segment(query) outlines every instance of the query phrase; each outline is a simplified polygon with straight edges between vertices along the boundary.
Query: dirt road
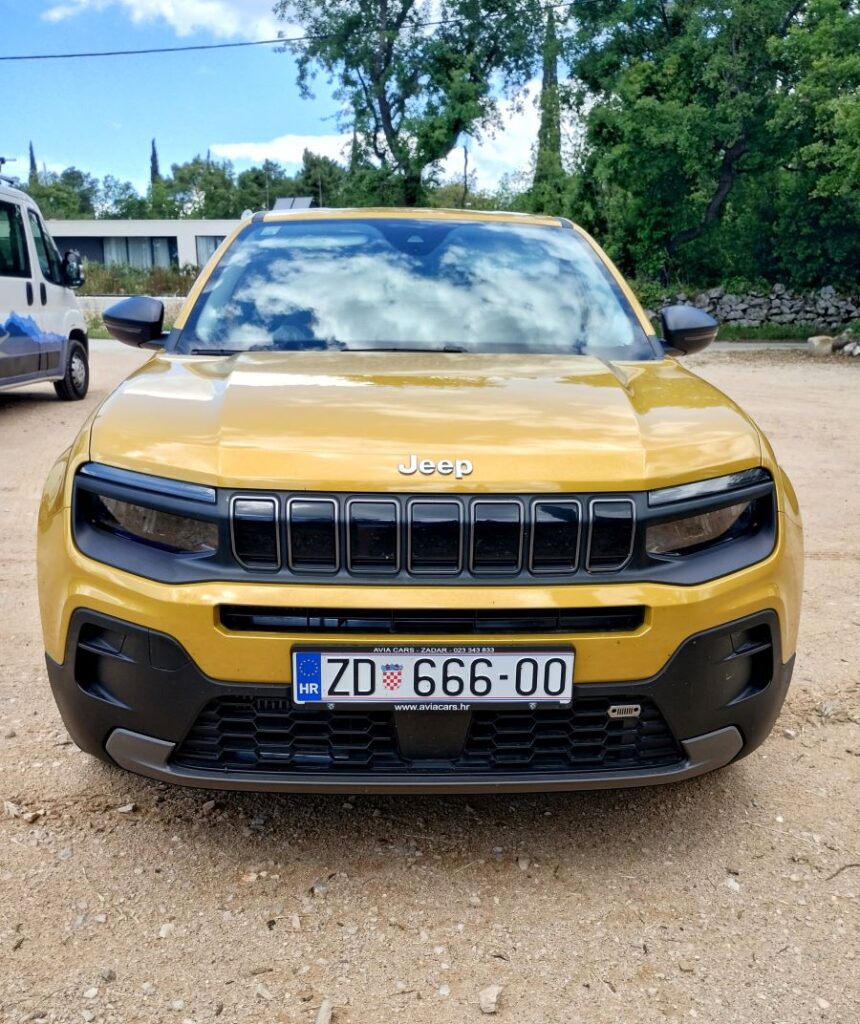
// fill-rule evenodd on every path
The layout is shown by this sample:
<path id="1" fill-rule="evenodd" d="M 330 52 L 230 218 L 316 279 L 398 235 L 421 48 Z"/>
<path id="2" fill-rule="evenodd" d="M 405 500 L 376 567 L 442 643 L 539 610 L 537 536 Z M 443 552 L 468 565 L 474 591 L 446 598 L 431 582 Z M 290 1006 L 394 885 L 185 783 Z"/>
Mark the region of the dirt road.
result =
<path id="1" fill-rule="evenodd" d="M 452 798 L 399 798 L 218 795 L 162 787 L 99 764 L 71 747 L 50 697 L 42 657 L 34 579 L 34 532 L 38 498 L 47 469 L 89 411 L 136 361 L 137 354 L 101 343 L 94 354 L 94 389 L 84 406 L 58 403 L 49 387 L 0 394 L 0 800 L 10 802 L 0 821 L 0 1021 L 210 1022 L 311 1024 L 325 999 L 334 1004 L 334 1024 L 480 1021 L 479 990 L 503 985 L 496 1019 L 520 1024 L 681 1022 L 797 1024 L 860 1021 L 860 447 L 860 367 L 793 353 L 705 355 L 694 366 L 751 410 L 768 433 L 797 487 L 805 516 L 808 556 L 805 606 L 795 682 L 776 730 L 764 747 L 734 768 L 672 788 L 577 795 Z"/>

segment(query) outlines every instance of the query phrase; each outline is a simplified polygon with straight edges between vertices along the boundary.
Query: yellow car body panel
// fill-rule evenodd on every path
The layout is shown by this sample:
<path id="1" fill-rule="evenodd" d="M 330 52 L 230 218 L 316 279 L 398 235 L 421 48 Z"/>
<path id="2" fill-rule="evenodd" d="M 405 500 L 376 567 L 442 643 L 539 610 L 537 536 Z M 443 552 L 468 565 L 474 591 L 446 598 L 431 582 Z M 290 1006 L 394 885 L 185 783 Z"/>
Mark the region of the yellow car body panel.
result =
<path id="1" fill-rule="evenodd" d="M 534 493 L 593 489 L 640 490 L 696 480 L 714 471 L 731 472 L 762 464 L 760 435 L 751 420 L 722 394 L 672 360 L 610 364 L 593 357 L 425 354 L 359 353 L 249 353 L 229 358 L 159 354 L 139 369 L 104 402 L 93 423 L 89 458 L 124 468 L 218 486 L 275 487 L 287 484 L 292 490 L 403 490 L 396 466 L 416 452 L 429 459 L 469 457 L 477 468 L 467 481 L 445 481 L 445 489 Z M 440 479 L 417 476 L 410 479 L 409 489 L 439 491 Z"/>

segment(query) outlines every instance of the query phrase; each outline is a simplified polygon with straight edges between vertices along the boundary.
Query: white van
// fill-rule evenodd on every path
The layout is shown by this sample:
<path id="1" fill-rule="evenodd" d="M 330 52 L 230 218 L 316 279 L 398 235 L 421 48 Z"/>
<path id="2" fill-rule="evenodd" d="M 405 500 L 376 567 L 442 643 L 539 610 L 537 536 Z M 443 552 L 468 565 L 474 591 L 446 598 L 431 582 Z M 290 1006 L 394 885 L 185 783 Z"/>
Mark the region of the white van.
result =
<path id="1" fill-rule="evenodd" d="M 53 381 L 57 395 L 63 400 L 80 400 L 86 395 L 89 383 L 88 342 L 85 322 L 72 289 L 83 285 L 82 263 L 78 253 L 70 251 L 61 259 L 37 206 L 28 195 L 12 187 L 10 179 L 0 179 L 0 390 L 39 381 Z"/>

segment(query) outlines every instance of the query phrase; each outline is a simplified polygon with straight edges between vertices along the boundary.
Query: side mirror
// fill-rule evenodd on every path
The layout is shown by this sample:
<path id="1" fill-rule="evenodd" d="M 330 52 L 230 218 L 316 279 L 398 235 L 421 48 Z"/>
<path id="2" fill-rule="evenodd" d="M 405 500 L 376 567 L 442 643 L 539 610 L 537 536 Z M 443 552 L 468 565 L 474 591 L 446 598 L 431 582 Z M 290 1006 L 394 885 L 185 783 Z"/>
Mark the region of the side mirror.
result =
<path id="1" fill-rule="evenodd" d="M 76 250 L 69 250 L 65 252 L 62 263 L 63 278 L 66 286 L 75 289 L 82 287 L 85 282 L 85 276 L 81 254 Z"/>
<path id="2" fill-rule="evenodd" d="M 159 300 L 146 296 L 138 296 L 124 299 L 105 310 L 103 319 L 108 332 L 116 339 L 133 347 L 162 348 L 167 335 L 163 332 L 164 304 Z"/>
<path id="3" fill-rule="evenodd" d="M 713 317 L 696 307 L 685 305 L 674 305 L 663 308 L 660 313 L 663 330 L 663 337 L 667 348 L 675 350 L 685 355 L 689 355 L 702 350 L 715 340 L 720 325 Z"/>

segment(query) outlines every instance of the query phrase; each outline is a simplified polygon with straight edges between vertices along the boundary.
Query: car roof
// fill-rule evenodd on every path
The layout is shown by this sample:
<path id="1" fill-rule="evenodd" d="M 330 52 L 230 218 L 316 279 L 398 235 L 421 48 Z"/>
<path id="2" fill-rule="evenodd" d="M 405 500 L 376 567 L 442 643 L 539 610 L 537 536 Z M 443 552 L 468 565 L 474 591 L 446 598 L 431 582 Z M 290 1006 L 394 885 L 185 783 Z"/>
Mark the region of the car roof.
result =
<path id="1" fill-rule="evenodd" d="M 572 223 L 565 218 L 504 211 L 492 211 L 461 209 L 386 207 L 369 207 L 365 208 L 319 208 L 295 210 L 279 210 L 258 213 L 254 217 L 254 221 L 274 222 L 295 220 L 338 219 L 407 219 L 521 223 L 551 227 L 573 227 Z"/>
<path id="2" fill-rule="evenodd" d="M 0 196 L 6 199 L 13 199 L 17 201 L 27 201 L 31 203 L 34 202 L 29 195 L 21 190 L 7 183 L 0 177 Z"/>

